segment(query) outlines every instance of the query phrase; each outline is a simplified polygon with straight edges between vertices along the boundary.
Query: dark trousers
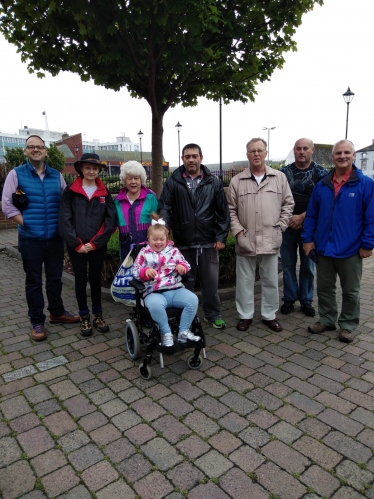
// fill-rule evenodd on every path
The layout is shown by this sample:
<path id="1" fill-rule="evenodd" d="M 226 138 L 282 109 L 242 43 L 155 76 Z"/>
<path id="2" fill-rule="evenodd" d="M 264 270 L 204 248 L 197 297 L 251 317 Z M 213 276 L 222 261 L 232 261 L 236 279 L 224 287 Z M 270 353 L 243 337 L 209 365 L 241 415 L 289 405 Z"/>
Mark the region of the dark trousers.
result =
<path id="1" fill-rule="evenodd" d="M 40 240 L 19 236 L 19 249 L 22 258 L 24 270 L 26 274 L 25 288 L 28 307 L 28 313 L 32 325 L 44 324 L 46 317 L 44 313 L 44 301 L 42 285 L 42 269 L 44 264 L 46 283 L 46 292 L 48 303 L 48 309 L 51 314 L 58 317 L 64 313 L 64 305 L 61 297 L 62 287 L 63 258 L 64 254 L 63 240 L 59 237 L 46 240 Z"/>
<path id="2" fill-rule="evenodd" d="M 89 313 L 87 302 L 87 294 L 86 289 L 87 285 L 87 281 L 90 283 L 92 307 L 92 312 L 95 314 L 102 312 L 101 300 L 101 272 L 106 253 L 106 245 L 105 247 L 86 253 L 77 253 L 73 248 L 68 248 L 68 252 L 74 272 L 75 280 L 75 292 L 80 316 L 85 315 Z M 88 268 L 88 276 L 87 273 L 87 266 Z"/>
<path id="3" fill-rule="evenodd" d="M 193 281 L 185 283 L 186 288 L 193 292 L 195 286 L 195 282 L 198 272 L 201 288 L 202 303 L 205 317 L 211 322 L 221 318 L 221 305 L 218 293 L 219 261 L 218 251 L 213 248 L 189 248 L 180 251 L 191 266 L 190 277 L 192 277 Z"/>

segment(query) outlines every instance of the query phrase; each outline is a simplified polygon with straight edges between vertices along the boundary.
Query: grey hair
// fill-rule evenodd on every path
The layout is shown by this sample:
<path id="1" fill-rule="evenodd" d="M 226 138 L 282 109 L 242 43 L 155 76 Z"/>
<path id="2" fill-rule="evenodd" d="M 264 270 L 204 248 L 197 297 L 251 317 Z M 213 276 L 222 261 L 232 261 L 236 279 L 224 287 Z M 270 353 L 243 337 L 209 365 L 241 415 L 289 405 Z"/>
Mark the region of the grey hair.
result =
<path id="1" fill-rule="evenodd" d="M 125 163 L 121 166 L 120 173 L 119 177 L 124 186 L 125 184 L 125 180 L 127 175 L 139 176 L 141 180 L 141 185 L 146 185 L 146 178 L 147 180 L 146 172 L 143 166 L 138 162 L 134 160 L 132 160 Z"/>
<path id="2" fill-rule="evenodd" d="M 355 149 L 354 145 L 350 140 L 346 139 L 342 139 L 335 143 L 332 149 L 332 154 L 334 153 L 336 146 L 337 146 L 343 143 L 347 142 L 351 144 L 352 148 L 352 152 L 355 153 Z"/>
<path id="3" fill-rule="evenodd" d="M 264 145 L 266 150 L 267 148 L 267 143 L 263 138 L 257 137 L 259 138 L 252 138 L 246 145 L 246 149 L 248 149 L 248 146 L 252 143 L 259 141 L 261 141 Z"/>

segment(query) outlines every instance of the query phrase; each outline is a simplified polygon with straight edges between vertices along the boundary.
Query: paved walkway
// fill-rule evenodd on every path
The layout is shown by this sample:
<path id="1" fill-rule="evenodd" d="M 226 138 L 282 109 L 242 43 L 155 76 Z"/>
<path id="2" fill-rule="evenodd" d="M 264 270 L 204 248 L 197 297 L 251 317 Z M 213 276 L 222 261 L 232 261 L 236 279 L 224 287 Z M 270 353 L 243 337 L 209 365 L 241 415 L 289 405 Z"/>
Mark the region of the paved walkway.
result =
<path id="1" fill-rule="evenodd" d="M 308 320 L 299 312 L 280 317 L 284 330 L 279 334 L 272 333 L 260 322 L 258 312 L 248 333 L 239 333 L 235 328 L 237 317 L 233 300 L 223 303 L 223 315 L 228 327 L 223 332 L 204 325 L 207 338 L 207 357 L 200 371 L 188 370 L 185 362 L 186 354 L 166 358 L 164 371 L 154 362 L 154 378 L 147 382 L 139 377 L 137 365 L 127 357 L 124 345 L 124 320 L 129 316 L 126 306 L 105 302 L 105 315 L 111 328 L 110 332 L 82 340 L 75 325 L 48 325 L 48 341 L 37 344 L 30 340 L 24 292 L 24 276 L 21 262 L 3 251 L 0 255 L 0 454 L 0 498 L 5 499 L 89 499 L 230 499 L 313 499 L 322 498 L 343 499 L 374 498 L 374 332 L 374 258 L 366 260 L 361 294 L 362 300 L 361 324 L 352 346 L 336 342 L 334 331 L 316 337 L 307 333 Z M 73 290 L 64 285 L 63 297 L 68 309 L 77 311 Z M 0 232 L 0 247 L 17 236 Z"/>

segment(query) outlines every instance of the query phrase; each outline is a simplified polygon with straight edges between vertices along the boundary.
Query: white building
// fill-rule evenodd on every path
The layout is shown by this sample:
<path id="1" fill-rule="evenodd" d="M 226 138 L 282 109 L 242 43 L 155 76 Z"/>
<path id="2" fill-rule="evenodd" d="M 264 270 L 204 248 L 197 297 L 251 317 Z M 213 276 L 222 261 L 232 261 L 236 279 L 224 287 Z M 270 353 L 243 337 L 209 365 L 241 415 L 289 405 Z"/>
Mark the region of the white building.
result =
<path id="1" fill-rule="evenodd" d="M 371 145 L 356 151 L 356 158 L 355 163 L 357 167 L 361 169 L 364 174 L 374 179 L 374 138 Z"/>

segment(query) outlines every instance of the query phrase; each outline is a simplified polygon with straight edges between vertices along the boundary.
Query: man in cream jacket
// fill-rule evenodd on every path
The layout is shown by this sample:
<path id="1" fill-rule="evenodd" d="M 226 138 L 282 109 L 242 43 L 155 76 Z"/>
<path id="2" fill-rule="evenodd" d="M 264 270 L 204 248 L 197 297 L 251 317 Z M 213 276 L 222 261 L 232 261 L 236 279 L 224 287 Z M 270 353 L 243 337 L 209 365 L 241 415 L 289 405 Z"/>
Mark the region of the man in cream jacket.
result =
<path id="1" fill-rule="evenodd" d="M 294 200 L 286 177 L 283 173 L 266 166 L 265 161 L 267 153 L 267 142 L 260 138 L 253 138 L 247 144 L 247 157 L 250 165 L 246 170 L 232 178 L 228 191 L 228 201 L 231 221 L 230 225 L 232 234 L 236 239 L 236 273 L 237 277 L 236 288 L 236 305 L 240 320 L 237 325 L 238 331 L 246 331 L 252 322 L 254 311 L 254 289 L 256 264 L 258 260 L 261 282 L 261 308 L 262 322 L 275 332 L 281 331 L 282 327 L 276 319 L 276 312 L 279 306 L 278 279 L 278 255 L 282 240 L 282 232 L 286 230 L 293 213 Z"/>

